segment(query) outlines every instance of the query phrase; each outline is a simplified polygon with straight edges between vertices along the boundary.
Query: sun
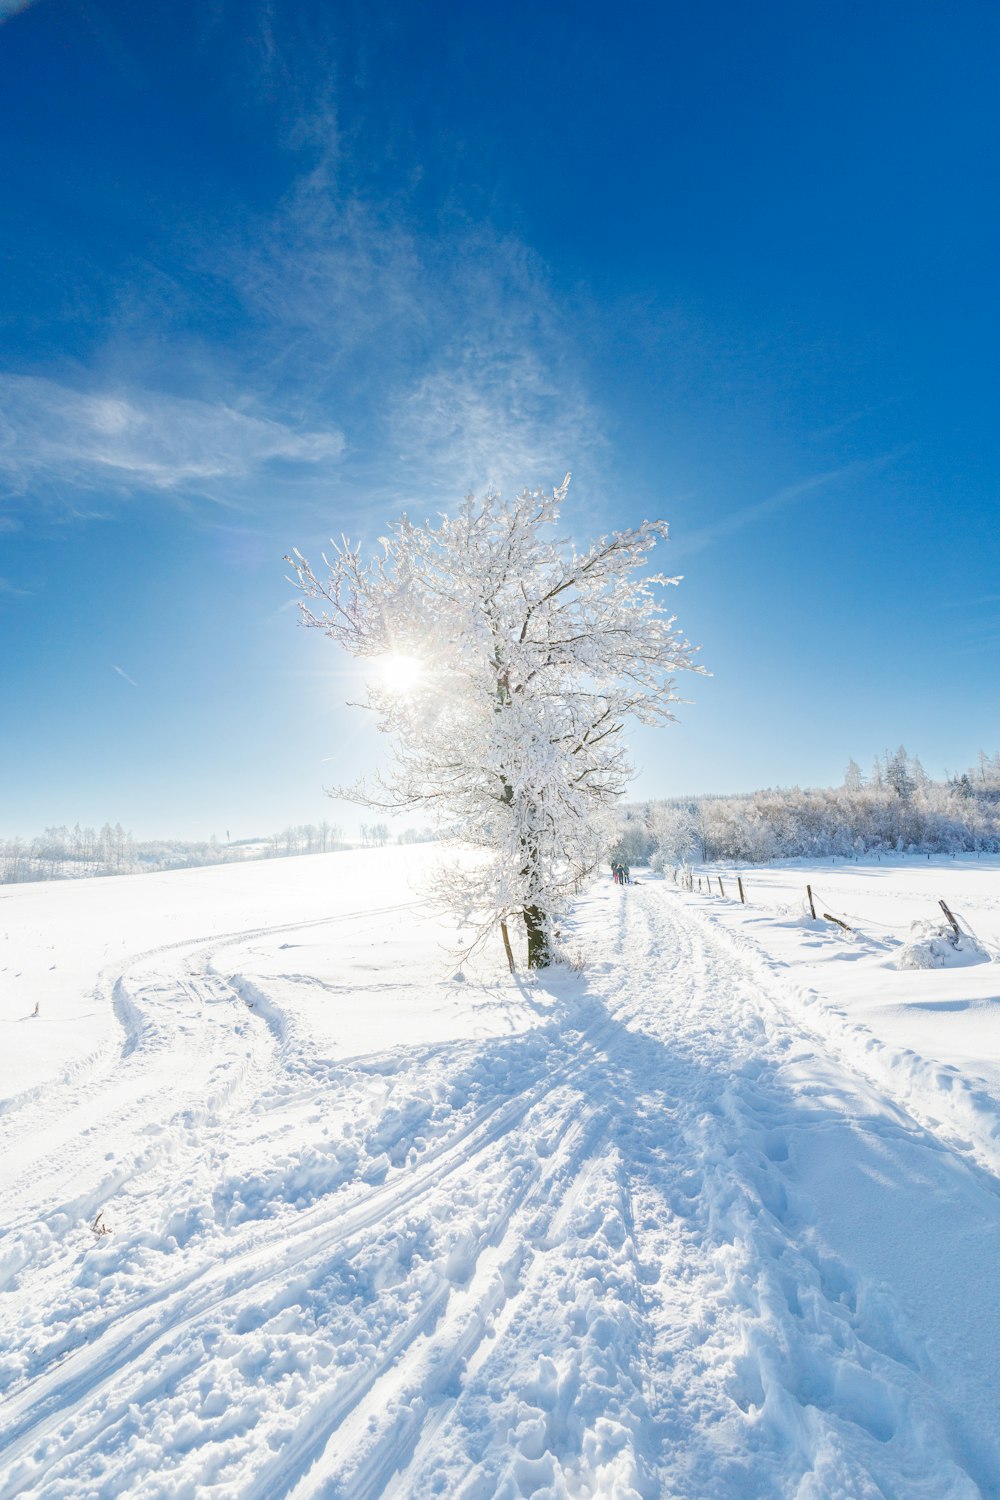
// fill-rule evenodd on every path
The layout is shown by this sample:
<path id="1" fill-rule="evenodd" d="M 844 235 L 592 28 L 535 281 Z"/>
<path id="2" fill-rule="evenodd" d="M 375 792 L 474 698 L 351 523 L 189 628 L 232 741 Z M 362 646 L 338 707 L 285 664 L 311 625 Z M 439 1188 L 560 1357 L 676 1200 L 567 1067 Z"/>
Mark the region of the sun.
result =
<path id="1" fill-rule="evenodd" d="M 392 652 L 375 659 L 379 686 L 394 696 L 404 696 L 414 690 L 423 675 L 424 667 L 420 660 L 407 654 Z"/>

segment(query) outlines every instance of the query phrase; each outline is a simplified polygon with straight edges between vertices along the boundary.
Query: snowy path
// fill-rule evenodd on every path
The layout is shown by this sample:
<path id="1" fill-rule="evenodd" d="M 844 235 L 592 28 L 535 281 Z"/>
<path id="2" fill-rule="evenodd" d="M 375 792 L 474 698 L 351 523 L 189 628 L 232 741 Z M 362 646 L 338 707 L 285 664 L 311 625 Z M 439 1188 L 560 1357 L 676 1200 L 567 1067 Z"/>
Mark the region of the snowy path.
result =
<path id="1" fill-rule="evenodd" d="M 983 1167 L 856 1072 L 833 1038 L 811 1034 L 791 998 L 735 941 L 657 882 L 622 891 L 607 885 L 581 903 L 572 942 L 588 954 L 587 970 L 523 989 L 518 1031 L 398 1044 L 388 1032 L 381 1050 L 339 1057 L 314 1015 L 354 993 L 304 972 L 269 979 L 260 956 L 311 938 L 336 946 L 345 927 L 376 952 L 389 910 L 164 946 L 104 976 L 123 1028 L 123 1046 L 0 1114 L 0 1279 L 1 1497 L 240 1497 L 244 1500 L 431 1496 L 800 1497 L 955 1497 L 999 1494 L 996 1248 L 1000 1241 L 1000 1185 Z M 86 1227 L 102 1207 L 113 1232 L 98 1241 Z M 393 920 L 415 920 L 414 902 L 399 902 Z"/>

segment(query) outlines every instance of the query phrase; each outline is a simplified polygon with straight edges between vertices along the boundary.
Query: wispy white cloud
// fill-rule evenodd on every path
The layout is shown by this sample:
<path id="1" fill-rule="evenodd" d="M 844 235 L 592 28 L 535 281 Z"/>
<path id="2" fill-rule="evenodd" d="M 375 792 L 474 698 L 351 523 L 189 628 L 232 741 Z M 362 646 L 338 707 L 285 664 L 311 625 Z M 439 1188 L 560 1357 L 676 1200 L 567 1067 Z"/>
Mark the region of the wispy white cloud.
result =
<path id="1" fill-rule="evenodd" d="M 138 683 L 118 665 L 113 665 L 113 670 L 127 682 L 134 687 L 138 688 Z"/>
<path id="2" fill-rule="evenodd" d="M 349 380 L 350 392 L 363 398 L 421 357 L 440 335 L 440 316 L 453 277 L 450 269 L 432 271 L 433 245 L 407 228 L 405 215 L 341 192 L 325 151 L 319 163 L 297 179 L 267 220 L 250 222 L 226 242 L 206 247 L 206 265 L 213 275 L 228 283 L 242 303 L 250 325 L 256 330 L 260 377 L 305 387 L 306 393 L 323 396 Z"/>
<path id="3" fill-rule="evenodd" d="M 950 617 L 954 622 L 949 649 L 956 649 L 968 653 L 986 650 L 994 650 L 1000 639 L 1000 613 L 995 606 L 1000 600 L 999 595 L 986 595 L 966 601 L 961 619 L 957 621 L 954 616 Z M 952 601 L 945 601 L 945 608 L 952 607 Z"/>
<path id="4" fill-rule="evenodd" d="M 871 459 L 857 461 L 814 474 L 778 490 L 761 500 L 723 517 L 707 526 L 674 538 L 673 558 L 693 554 L 785 509 L 794 502 L 814 492 L 845 481 L 857 480 L 882 470 L 894 455 L 885 454 Z"/>
<path id="5" fill-rule="evenodd" d="M 410 392 L 402 396 L 391 414 L 391 433 L 403 475 L 416 479 L 418 489 L 431 493 L 446 491 L 454 498 L 490 483 L 503 488 L 554 484 L 595 447 L 598 428 L 595 413 L 582 391 L 558 385 L 534 351 L 503 351 L 477 359 L 468 353 L 453 367 L 438 369 L 420 378 Z"/>
<path id="6" fill-rule="evenodd" d="M 945 608 L 959 608 L 964 611 L 973 608 L 987 606 L 1000 603 L 1000 594 L 992 593 L 972 598 L 964 598 L 942 601 Z"/>
<path id="7" fill-rule="evenodd" d="M 456 258 L 451 283 L 437 295 L 438 342 L 424 368 L 399 390 L 387 417 L 388 434 L 405 479 L 416 478 L 423 487 L 456 496 L 491 483 L 503 489 L 558 483 L 567 469 L 594 474 L 607 456 L 603 417 L 587 393 L 574 322 L 551 294 L 545 268 L 534 254 L 517 240 L 493 237 L 484 228 L 471 229 Z"/>
<path id="8" fill-rule="evenodd" d="M 201 401 L 136 388 L 80 390 L 47 378 L 0 373 L 0 482 L 15 495 L 40 482 L 92 491 L 155 490 L 211 493 L 218 499 L 226 482 L 244 481 L 277 463 L 318 466 L 339 459 L 344 447 L 343 433 L 333 428 L 303 430 L 230 404 Z"/>
<path id="9" fill-rule="evenodd" d="M 61 499 L 67 515 L 108 514 L 116 498 L 143 489 L 252 507 L 253 480 L 266 477 L 269 504 L 282 495 L 326 516 L 336 475 L 338 507 L 345 521 L 427 499 L 443 507 L 491 481 L 505 487 L 558 482 L 568 467 L 580 477 L 573 496 L 579 506 L 605 454 L 603 419 L 585 393 L 584 333 L 548 284 L 545 266 L 517 237 L 498 235 L 487 224 L 451 219 L 435 228 L 413 210 L 406 181 L 395 192 L 363 197 L 344 161 L 330 81 L 337 69 L 318 65 L 301 80 L 294 74 L 306 53 L 298 47 L 289 61 L 266 7 L 245 43 L 264 99 L 280 76 L 282 96 L 296 100 L 294 119 L 285 122 L 290 161 L 302 167 L 271 210 L 178 224 L 176 244 L 107 291 L 115 316 L 91 371 L 0 375 L 0 493 Z M 161 269 L 174 262 L 190 273 L 175 281 Z"/>
<path id="10" fill-rule="evenodd" d="M 568 466 L 586 474 L 605 457 L 604 420 L 586 393 L 578 330 L 548 285 L 546 267 L 527 246 L 482 224 L 451 224 L 442 233 L 416 232 L 407 213 L 342 193 L 337 186 L 335 130 L 329 123 L 330 139 L 315 168 L 298 179 L 269 222 L 230 247 L 214 273 L 226 276 L 261 335 L 257 348 L 271 350 L 260 377 L 295 386 L 306 410 L 337 409 L 351 429 L 351 486 L 379 508 L 426 498 L 449 504 L 490 482 L 506 487 L 558 482 Z"/>

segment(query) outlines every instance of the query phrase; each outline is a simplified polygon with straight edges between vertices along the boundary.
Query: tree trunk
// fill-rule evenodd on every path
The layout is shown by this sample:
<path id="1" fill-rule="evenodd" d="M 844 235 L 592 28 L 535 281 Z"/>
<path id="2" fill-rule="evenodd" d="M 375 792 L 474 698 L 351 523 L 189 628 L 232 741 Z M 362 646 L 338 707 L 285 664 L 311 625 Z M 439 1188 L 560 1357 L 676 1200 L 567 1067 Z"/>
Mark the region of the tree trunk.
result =
<path id="1" fill-rule="evenodd" d="M 551 963 L 551 959 L 545 915 L 537 905 L 524 907 L 523 912 L 527 936 L 528 954 L 528 968 L 545 967 Z"/>

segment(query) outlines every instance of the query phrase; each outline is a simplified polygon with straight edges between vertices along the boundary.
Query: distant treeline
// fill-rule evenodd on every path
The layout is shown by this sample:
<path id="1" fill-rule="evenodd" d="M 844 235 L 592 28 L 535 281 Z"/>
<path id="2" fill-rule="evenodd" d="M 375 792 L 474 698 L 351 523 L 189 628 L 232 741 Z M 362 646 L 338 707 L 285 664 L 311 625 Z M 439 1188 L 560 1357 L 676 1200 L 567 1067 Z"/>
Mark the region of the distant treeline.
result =
<path id="1" fill-rule="evenodd" d="M 79 825 L 50 827 L 34 839 L 0 841 L 0 884 L 89 876 L 105 876 L 159 871 L 327 852 L 348 847 L 341 826 L 325 822 L 291 826 L 277 834 L 222 843 L 215 835 L 204 841 L 164 840 L 138 841 L 118 823 L 113 826 L 107 823 L 99 830 Z M 375 848 L 390 843 L 390 831 L 386 824 L 360 825 L 361 845 Z M 434 836 L 430 829 L 400 833 L 398 843 L 422 842 Z"/>
<path id="2" fill-rule="evenodd" d="M 648 862 L 662 869 L 696 861 L 729 861 L 753 865 L 781 858 L 842 857 L 887 852 L 1000 852 L 1000 754 L 981 754 L 975 767 L 942 781 L 931 781 L 918 760 L 902 748 L 877 758 L 867 778 L 852 759 L 840 787 L 817 789 L 768 789 L 746 795 L 681 798 L 625 805 L 608 856 L 635 865 Z M 340 826 L 326 823 L 295 825 L 265 837 L 232 841 L 135 840 L 121 825 L 53 827 L 31 840 L 0 841 L 0 884 L 84 876 L 127 874 L 310 854 L 349 847 Z M 362 847 L 380 847 L 393 841 L 387 824 L 360 824 Z M 396 834 L 396 844 L 422 843 L 436 836 L 430 827 Z"/>
<path id="3" fill-rule="evenodd" d="M 771 789 L 740 796 L 707 796 L 634 804 L 625 808 L 617 840 L 608 856 L 665 868 L 693 861 L 727 860 L 754 865 L 779 858 L 860 855 L 879 852 L 1000 852 L 1000 754 L 981 754 L 975 767 L 941 782 L 929 779 L 918 760 L 902 748 L 877 758 L 868 777 L 852 759 L 840 787 L 821 789 Z"/>

